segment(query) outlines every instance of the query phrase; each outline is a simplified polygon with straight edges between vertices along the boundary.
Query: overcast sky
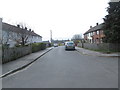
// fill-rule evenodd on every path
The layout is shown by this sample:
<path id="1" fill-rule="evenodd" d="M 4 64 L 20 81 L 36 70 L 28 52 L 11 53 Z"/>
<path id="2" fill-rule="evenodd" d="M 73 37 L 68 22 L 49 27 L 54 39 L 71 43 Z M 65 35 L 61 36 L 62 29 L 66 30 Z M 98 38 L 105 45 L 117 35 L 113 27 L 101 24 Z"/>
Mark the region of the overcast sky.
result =
<path id="1" fill-rule="evenodd" d="M 53 39 L 71 39 L 74 34 L 82 34 L 88 30 L 90 26 L 95 26 L 97 22 L 98 23 L 102 23 L 105 16 L 107 14 L 106 9 L 108 6 L 108 2 L 111 0 L 0 0 L 1 5 L 0 6 L 0 17 L 2 17 L 4 22 L 12 24 L 16 24 L 21 22 L 25 23 L 38 34 L 42 36 L 43 38 L 43 40 L 50 40 L 50 30 L 52 30 L 53 34 Z"/>

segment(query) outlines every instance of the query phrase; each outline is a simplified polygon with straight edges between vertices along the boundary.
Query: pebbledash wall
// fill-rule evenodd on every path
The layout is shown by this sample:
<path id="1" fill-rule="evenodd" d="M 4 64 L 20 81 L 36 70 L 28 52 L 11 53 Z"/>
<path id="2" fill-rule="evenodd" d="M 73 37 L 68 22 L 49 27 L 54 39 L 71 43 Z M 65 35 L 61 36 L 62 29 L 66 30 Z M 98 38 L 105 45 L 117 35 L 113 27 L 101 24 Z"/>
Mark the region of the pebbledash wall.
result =
<path id="1" fill-rule="evenodd" d="M 119 51 L 120 53 L 120 44 L 108 43 L 98 43 L 100 44 L 92 43 L 79 43 L 78 46 L 85 48 L 96 50 L 100 50 L 111 51 Z"/>

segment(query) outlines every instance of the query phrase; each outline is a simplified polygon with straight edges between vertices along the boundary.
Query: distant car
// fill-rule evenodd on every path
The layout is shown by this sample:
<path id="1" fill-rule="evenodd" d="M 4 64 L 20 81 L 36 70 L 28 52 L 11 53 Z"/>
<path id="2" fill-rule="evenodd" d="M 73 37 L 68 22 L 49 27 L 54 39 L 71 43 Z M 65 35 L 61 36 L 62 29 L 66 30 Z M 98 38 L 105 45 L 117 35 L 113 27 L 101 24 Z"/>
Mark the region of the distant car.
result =
<path id="1" fill-rule="evenodd" d="M 65 50 L 75 50 L 75 45 L 73 41 L 68 41 L 70 42 L 65 42 Z"/>
<path id="2" fill-rule="evenodd" d="M 54 43 L 54 47 L 58 47 L 58 44 L 56 43 Z"/>

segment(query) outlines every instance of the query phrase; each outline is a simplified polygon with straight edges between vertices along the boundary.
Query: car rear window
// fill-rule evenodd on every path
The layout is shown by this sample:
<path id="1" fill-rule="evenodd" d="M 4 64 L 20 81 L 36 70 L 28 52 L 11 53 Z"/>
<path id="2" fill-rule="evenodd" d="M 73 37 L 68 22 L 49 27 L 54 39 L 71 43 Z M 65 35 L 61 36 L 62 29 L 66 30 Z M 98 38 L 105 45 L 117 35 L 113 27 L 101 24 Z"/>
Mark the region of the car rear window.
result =
<path id="1" fill-rule="evenodd" d="M 75 43 L 69 42 L 71 43 L 66 43 L 69 45 L 73 45 Z"/>

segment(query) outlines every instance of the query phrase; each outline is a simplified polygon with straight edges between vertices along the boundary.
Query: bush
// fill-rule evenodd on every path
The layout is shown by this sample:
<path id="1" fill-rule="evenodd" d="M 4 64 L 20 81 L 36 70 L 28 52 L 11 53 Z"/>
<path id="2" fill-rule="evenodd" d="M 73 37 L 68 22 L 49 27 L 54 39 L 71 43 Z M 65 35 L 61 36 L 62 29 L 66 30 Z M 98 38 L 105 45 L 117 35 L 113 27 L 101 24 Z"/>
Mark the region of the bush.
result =
<path id="1" fill-rule="evenodd" d="M 15 47 L 21 47 L 21 45 L 19 44 L 15 44 Z"/>
<path id="2" fill-rule="evenodd" d="M 51 47 L 52 46 L 51 43 L 46 43 L 46 47 Z"/>
<path id="3" fill-rule="evenodd" d="M 32 43 L 32 52 L 35 52 L 46 49 L 46 44 L 44 43 Z"/>
<path id="4" fill-rule="evenodd" d="M 9 44 L 3 44 L 2 47 L 2 49 L 9 48 Z"/>

